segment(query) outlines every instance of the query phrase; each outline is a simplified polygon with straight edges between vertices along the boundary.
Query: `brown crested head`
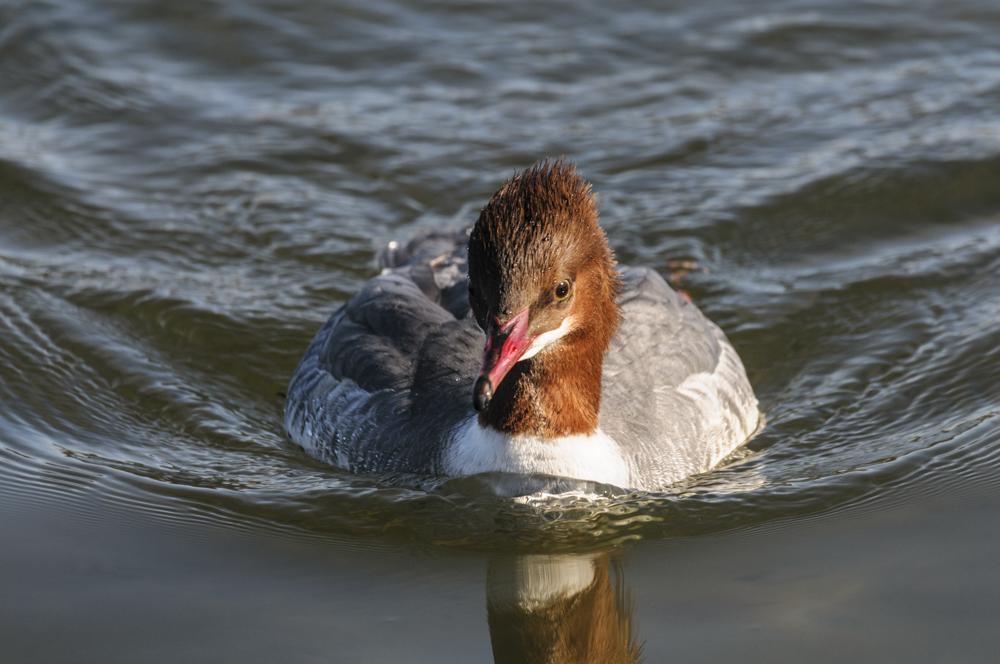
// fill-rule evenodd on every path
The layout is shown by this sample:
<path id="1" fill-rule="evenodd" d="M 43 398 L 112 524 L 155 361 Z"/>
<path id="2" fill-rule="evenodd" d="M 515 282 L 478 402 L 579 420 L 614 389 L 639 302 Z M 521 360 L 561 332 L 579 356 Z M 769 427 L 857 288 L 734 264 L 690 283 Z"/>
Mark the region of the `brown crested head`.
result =
<path id="1" fill-rule="evenodd" d="M 470 303 L 479 325 L 488 335 L 484 363 L 473 400 L 478 410 L 484 411 L 514 365 L 520 363 L 511 376 L 525 374 L 524 361 L 536 357 L 544 365 L 553 348 L 576 348 L 563 372 L 589 376 L 588 385 L 596 384 L 596 401 L 599 405 L 601 366 L 610 341 L 621 322 L 621 312 L 617 304 L 620 282 L 605 234 L 599 226 L 596 201 L 589 185 L 570 162 L 561 159 L 541 162 L 509 179 L 483 208 L 469 239 L 469 281 Z"/>

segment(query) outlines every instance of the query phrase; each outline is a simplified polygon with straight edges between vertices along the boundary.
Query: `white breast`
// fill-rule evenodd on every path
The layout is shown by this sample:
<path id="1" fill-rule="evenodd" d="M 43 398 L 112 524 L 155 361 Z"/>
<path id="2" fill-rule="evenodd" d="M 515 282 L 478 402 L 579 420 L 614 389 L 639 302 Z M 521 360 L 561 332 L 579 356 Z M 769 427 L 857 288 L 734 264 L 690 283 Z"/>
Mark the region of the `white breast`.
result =
<path id="1" fill-rule="evenodd" d="M 479 425 L 477 418 L 473 417 L 457 429 L 443 456 L 443 472 L 448 475 L 459 476 L 488 472 L 527 474 L 544 474 L 592 481 L 627 488 L 631 487 L 631 471 L 618 444 L 599 429 L 592 435 L 580 435 L 549 439 L 536 436 L 510 436 Z"/>

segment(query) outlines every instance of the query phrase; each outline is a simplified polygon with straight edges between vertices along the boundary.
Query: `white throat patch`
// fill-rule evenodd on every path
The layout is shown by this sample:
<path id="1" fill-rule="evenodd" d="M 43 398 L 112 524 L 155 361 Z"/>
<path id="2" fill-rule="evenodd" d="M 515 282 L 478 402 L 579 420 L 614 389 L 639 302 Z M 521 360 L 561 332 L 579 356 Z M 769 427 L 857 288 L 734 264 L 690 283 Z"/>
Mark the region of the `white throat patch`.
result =
<path id="1" fill-rule="evenodd" d="M 522 356 L 518 361 L 522 361 L 532 357 L 545 348 L 570 332 L 574 324 L 574 318 L 571 316 L 566 316 L 558 328 L 549 331 L 537 336 Z"/>

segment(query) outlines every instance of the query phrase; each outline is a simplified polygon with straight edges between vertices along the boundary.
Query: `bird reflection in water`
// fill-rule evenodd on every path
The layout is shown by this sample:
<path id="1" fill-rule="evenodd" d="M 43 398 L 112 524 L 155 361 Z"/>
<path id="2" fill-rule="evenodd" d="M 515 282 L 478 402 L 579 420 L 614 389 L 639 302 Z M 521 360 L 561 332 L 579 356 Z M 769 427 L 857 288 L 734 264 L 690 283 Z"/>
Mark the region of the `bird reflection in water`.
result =
<path id="1" fill-rule="evenodd" d="M 620 567 L 612 564 L 609 554 L 587 555 L 532 555 L 509 558 L 496 558 L 490 561 L 487 577 L 487 613 L 495 664 L 562 664 L 566 663 L 607 664 L 634 664 L 642 661 L 642 644 L 632 634 L 632 597 L 623 580 Z"/>

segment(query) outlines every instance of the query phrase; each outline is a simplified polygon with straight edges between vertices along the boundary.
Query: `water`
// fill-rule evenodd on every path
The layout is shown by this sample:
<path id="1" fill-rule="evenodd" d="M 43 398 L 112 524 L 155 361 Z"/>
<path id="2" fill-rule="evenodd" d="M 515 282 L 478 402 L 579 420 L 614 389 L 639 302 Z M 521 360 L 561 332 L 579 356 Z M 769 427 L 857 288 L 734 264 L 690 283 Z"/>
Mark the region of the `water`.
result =
<path id="1" fill-rule="evenodd" d="M 12 2 L 0 5 L 0 654 L 3 661 L 529 661 L 543 653 L 572 662 L 572 644 L 596 633 L 620 662 L 641 651 L 647 661 L 993 661 L 1000 580 L 996 567 L 1000 465 L 1000 10 L 993 2 L 498 3 L 275 3 L 220 0 L 212 3 Z M 426 228 L 467 225 L 506 176 L 544 156 L 572 157 L 600 194 L 603 224 L 620 261 L 669 271 L 671 260 L 700 264 L 681 284 L 740 351 L 769 426 L 725 467 L 661 492 L 529 505 L 494 498 L 480 480 L 352 476 L 309 459 L 282 436 L 282 391 L 307 344 L 327 316 L 375 273 L 374 251 Z M 554 601 L 585 586 L 588 599 L 556 617 L 519 613 L 509 597 L 544 576 Z"/>

